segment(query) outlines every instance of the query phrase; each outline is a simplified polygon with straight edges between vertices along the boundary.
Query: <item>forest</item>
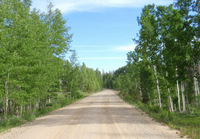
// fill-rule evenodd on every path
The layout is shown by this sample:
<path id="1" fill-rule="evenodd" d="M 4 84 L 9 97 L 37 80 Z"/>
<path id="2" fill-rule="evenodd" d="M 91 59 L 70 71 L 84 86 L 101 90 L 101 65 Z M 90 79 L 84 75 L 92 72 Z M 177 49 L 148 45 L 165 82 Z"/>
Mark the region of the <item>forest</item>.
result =
<path id="1" fill-rule="evenodd" d="M 200 111 L 200 94 L 199 90 L 200 84 L 200 27 L 200 0 L 177 0 L 176 2 L 168 6 L 162 6 L 148 5 L 144 7 L 141 14 L 138 18 L 138 23 L 140 26 L 138 37 L 133 40 L 137 45 L 134 51 L 129 52 L 127 55 L 127 65 L 118 69 L 114 72 L 107 73 L 103 75 L 104 87 L 108 88 L 112 88 L 116 90 L 120 90 L 120 96 L 128 101 L 136 103 L 145 109 L 150 113 L 156 113 L 157 117 L 160 113 L 160 120 L 167 122 L 172 121 L 174 113 L 179 118 L 185 116 L 185 124 L 189 125 L 194 124 L 193 132 L 196 130 L 199 138 L 199 129 L 200 125 L 199 121 Z"/>
<path id="2" fill-rule="evenodd" d="M 31 9 L 31 0 L 0 0 L 0 127 L 6 128 L 15 125 L 21 124 L 32 119 L 73 102 L 84 97 L 89 93 L 100 91 L 104 88 L 109 88 L 119 91 L 119 96 L 126 101 L 137 106 L 145 111 L 157 120 L 167 124 L 169 124 L 194 138 L 200 137 L 200 51 L 200 0 L 179 0 L 168 6 L 146 5 L 137 20 L 140 27 L 138 37 L 132 40 L 137 44 L 135 50 L 127 53 L 127 64 L 113 72 L 105 73 L 102 74 L 98 69 L 94 70 L 88 67 L 83 63 L 79 63 L 77 54 L 70 44 L 73 36 L 70 32 L 70 28 L 64 19 L 60 10 L 55 8 L 50 2 L 46 12 L 42 12 L 37 9 Z M 0 129 L 0 132 L 6 129 Z"/>
<path id="3" fill-rule="evenodd" d="M 40 12 L 39 10 L 30 8 L 31 4 L 31 0 L 1 0 L 0 3 L 0 77 L 0 126 L 5 127 L 9 124 L 23 122 L 23 119 L 27 120 L 53 109 L 58 108 L 67 104 L 84 96 L 84 92 L 94 92 L 102 90 L 102 79 L 100 71 L 87 68 L 85 64 L 80 64 L 78 61 L 76 51 L 71 48 L 70 43 L 72 40 L 72 34 L 69 33 L 70 27 L 67 26 L 67 22 L 63 18 L 60 10 L 54 8 L 52 4 L 49 4 L 47 8 L 47 12 Z"/>

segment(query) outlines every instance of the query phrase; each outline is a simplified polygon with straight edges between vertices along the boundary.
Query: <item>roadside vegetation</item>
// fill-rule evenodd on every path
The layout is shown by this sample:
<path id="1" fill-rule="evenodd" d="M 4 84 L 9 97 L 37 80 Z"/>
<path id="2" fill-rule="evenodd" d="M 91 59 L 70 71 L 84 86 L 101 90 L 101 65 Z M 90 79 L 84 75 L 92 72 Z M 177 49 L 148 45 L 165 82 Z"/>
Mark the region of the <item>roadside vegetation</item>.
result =
<path id="1" fill-rule="evenodd" d="M 200 42 L 199 44 L 200 36 L 199 32 L 200 26 L 200 4 L 199 0 L 177 0 L 176 2 L 168 6 L 162 6 L 148 5 L 144 7 L 141 14 L 138 18 L 138 22 L 141 28 L 138 34 L 138 38 L 133 39 L 137 45 L 134 51 L 129 52 L 127 55 L 127 65 L 117 70 L 113 73 L 105 73 L 103 76 L 103 84 L 105 88 L 112 88 L 120 91 L 120 96 L 127 101 L 137 105 L 151 116 L 155 118 L 156 120 L 169 125 L 182 131 L 182 134 L 188 134 L 191 138 L 198 139 L 200 138 L 200 122 L 199 118 L 200 114 L 200 94 L 199 90 L 200 84 Z"/>
<path id="2" fill-rule="evenodd" d="M 172 128 L 181 131 L 180 137 L 185 137 L 183 136 L 189 137 L 193 139 L 199 139 L 200 137 L 200 113 L 199 111 L 192 114 L 184 113 L 173 112 L 169 112 L 168 110 L 157 108 L 159 107 L 154 106 L 150 106 L 147 104 L 141 103 L 143 102 L 136 101 L 130 96 L 125 95 L 122 93 L 117 94 L 125 101 L 128 103 L 137 107 L 144 111 L 146 113 L 156 121 L 157 121 L 163 124 L 164 125 L 168 125 Z"/>
<path id="3" fill-rule="evenodd" d="M 10 115 L 8 116 L 7 120 L 5 119 L 1 119 L 0 124 L 0 132 L 2 132 L 9 129 L 14 127 L 19 126 L 27 122 L 30 122 L 34 120 L 39 117 L 44 116 L 55 110 L 63 107 L 73 103 L 88 96 L 93 94 L 95 92 L 89 92 L 91 93 L 79 91 L 80 96 L 77 98 L 70 99 L 70 94 L 66 94 L 62 92 L 58 92 L 54 94 L 56 95 L 52 98 L 52 103 L 49 104 L 45 107 L 41 109 L 35 110 L 30 114 L 31 113 L 27 113 L 22 116 Z"/>
<path id="4" fill-rule="evenodd" d="M 31 0 L 1 0 L 0 3 L 0 77 L 0 132 L 8 128 L 19 125 L 27 121 L 34 119 L 39 116 L 44 115 L 55 109 L 62 107 L 88 95 L 88 93 L 94 92 L 102 90 L 102 79 L 100 71 L 87 68 L 85 64 L 79 64 L 76 52 L 70 47 L 70 43 L 72 40 L 72 36 L 69 32 L 70 29 L 59 10 L 54 8 L 52 4 L 48 5 L 46 13 L 42 13 L 36 9 L 31 10 Z"/>

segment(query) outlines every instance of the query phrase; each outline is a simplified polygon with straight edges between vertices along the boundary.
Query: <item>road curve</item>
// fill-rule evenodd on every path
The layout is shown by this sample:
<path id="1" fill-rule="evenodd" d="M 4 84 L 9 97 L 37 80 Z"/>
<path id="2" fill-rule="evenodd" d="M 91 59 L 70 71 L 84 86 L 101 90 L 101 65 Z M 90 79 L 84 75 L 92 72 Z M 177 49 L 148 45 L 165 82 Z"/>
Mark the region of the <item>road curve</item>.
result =
<path id="1" fill-rule="evenodd" d="M 179 139 L 178 131 L 169 129 L 171 128 L 162 125 L 159 123 L 155 122 L 141 111 L 134 107 L 124 102 L 111 90 L 105 90 L 90 96 L 75 103 L 60 109 L 53 112 L 48 115 L 38 119 L 32 122 L 27 123 L 19 127 L 14 128 L 9 131 L 0 134 L 0 139 Z"/>

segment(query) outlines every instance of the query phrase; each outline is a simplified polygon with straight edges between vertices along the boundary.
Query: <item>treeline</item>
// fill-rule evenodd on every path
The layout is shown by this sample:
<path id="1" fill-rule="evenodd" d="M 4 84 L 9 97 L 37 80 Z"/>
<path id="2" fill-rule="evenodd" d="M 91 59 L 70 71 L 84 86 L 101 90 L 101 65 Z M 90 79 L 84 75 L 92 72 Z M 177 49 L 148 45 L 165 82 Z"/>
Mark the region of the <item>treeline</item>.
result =
<path id="1" fill-rule="evenodd" d="M 90 92 L 96 91 L 102 89 L 102 80 L 100 71 L 87 68 L 84 63 L 81 67 L 77 60 L 76 53 L 70 49 L 70 44 L 72 36 L 69 32 L 69 27 L 66 26 L 66 22 L 63 18 L 61 12 L 57 9 L 53 8 L 52 4 L 48 5 L 47 12 L 42 13 L 36 9 L 30 10 L 31 0 L 1 0 L 0 3 L 0 117 L 6 119 L 10 116 L 16 115 L 17 116 L 21 116 L 34 114 L 34 112 L 61 102 L 58 98 L 60 94 L 57 92 L 62 92 L 66 98 L 62 101 L 68 101 L 68 99 L 72 99 L 80 97 L 79 91 Z M 70 51 L 72 54 L 69 60 L 65 60 L 66 53 Z"/>
<path id="2" fill-rule="evenodd" d="M 141 27 L 137 39 L 135 39 L 137 46 L 134 51 L 132 51 L 127 54 L 128 60 L 127 65 L 117 70 L 112 74 L 108 75 L 104 75 L 104 81 L 110 81 L 111 76 L 112 78 L 111 83 L 104 83 L 105 87 L 109 87 L 106 85 L 111 85 L 115 89 L 120 90 L 123 95 L 154 108 L 154 110 L 163 109 L 172 112 L 187 112 L 191 114 L 200 109 L 200 98 L 199 87 L 200 75 L 200 26 L 200 4 L 199 0 L 177 0 L 176 3 L 166 6 L 147 5 L 143 9 L 140 17 L 138 17 L 138 22 Z"/>

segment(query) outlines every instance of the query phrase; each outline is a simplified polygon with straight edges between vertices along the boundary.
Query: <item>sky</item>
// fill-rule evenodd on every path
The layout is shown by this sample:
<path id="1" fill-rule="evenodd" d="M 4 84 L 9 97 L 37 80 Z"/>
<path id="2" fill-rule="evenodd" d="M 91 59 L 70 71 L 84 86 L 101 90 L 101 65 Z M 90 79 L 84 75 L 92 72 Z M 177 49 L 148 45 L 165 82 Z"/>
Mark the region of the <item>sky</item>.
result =
<path id="1" fill-rule="evenodd" d="M 100 70 L 105 72 L 114 71 L 121 67 L 126 65 L 127 58 L 127 54 L 129 51 L 133 51 L 136 45 L 133 40 L 136 38 L 140 28 L 137 21 L 137 17 L 141 15 L 142 9 L 146 4 L 167 5 L 172 4 L 174 0 L 32 0 L 32 7 L 39 9 L 41 11 L 45 11 L 47 5 L 51 2 L 57 8 L 61 10 L 63 17 L 67 22 L 66 26 L 71 28 L 69 33 L 73 34 L 72 41 L 70 45 L 71 49 L 75 49 L 77 53 L 78 59 L 80 64 L 85 63 L 87 67 Z M 70 52 L 66 54 L 66 59 L 70 56 Z"/>

